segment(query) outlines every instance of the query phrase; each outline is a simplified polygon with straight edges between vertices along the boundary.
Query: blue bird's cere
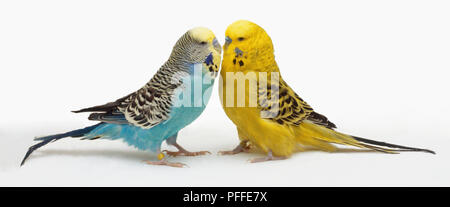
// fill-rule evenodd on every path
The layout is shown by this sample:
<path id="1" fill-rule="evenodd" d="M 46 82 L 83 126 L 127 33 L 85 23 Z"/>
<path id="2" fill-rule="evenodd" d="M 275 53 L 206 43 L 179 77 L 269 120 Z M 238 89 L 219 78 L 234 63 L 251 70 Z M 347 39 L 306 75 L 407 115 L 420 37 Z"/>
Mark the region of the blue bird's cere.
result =
<path id="1" fill-rule="evenodd" d="M 161 165 L 176 167 L 184 167 L 183 163 L 173 163 L 166 161 L 164 152 L 172 156 L 182 155 L 189 156 L 204 155 L 208 151 L 192 152 L 188 151 L 177 143 L 178 132 L 196 119 L 203 112 L 210 97 L 214 80 L 218 73 L 221 54 L 221 47 L 212 31 L 206 28 L 198 27 L 188 31 L 177 41 L 168 60 L 164 63 L 150 81 L 137 91 L 115 101 L 106 104 L 74 111 L 75 113 L 90 112 L 89 120 L 100 122 L 85 128 L 59 134 L 36 138 L 34 140 L 40 142 L 30 147 L 21 164 L 22 166 L 29 156 L 37 149 L 51 142 L 68 137 L 73 137 L 88 140 L 100 139 L 121 140 L 134 147 L 157 155 L 158 161 L 147 161 L 148 164 Z M 175 152 L 165 150 L 161 152 L 161 145 L 165 140 L 167 144 L 175 147 L 179 150 Z"/>

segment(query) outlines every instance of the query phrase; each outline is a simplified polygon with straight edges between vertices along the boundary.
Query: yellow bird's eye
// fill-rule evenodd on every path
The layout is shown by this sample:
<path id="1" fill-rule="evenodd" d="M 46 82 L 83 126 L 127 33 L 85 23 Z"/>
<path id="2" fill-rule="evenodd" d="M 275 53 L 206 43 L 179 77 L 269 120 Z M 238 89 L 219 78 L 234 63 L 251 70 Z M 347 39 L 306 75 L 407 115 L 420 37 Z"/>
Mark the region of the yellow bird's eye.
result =
<path id="1" fill-rule="evenodd" d="M 206 45 L 208 43 L 205 41 L 200 42 L 201 45 Z"/>
<path id="2" fill-rule="evenodd" d="M 244 37 L 240 37 L 239 36 L 238 41 L 242 41 L 246 39 Z"/>

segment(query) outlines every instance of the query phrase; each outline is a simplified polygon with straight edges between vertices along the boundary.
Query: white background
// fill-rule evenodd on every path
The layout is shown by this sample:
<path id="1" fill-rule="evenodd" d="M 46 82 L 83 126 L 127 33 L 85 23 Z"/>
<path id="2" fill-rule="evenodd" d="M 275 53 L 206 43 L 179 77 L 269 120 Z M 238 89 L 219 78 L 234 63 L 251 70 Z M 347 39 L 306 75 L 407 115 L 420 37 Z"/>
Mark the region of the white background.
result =
<path id="1" fill-rule="evenodd" d="M 0 88 L 1 92 L 0 145 L 0 186 L 449 186 L 450 168 L 449 85 L 450 53 L 450 6 L 448 1 L 291 1 L 161 1 L 54 1 L 0 1 Z M 394 143 L 432 149 L 438 154 L 406 153 L 395 155 L 376 153 L 339 153 L 307 152 L 294 154 L 289 160 L 254 164 L 247 163 L 247 159 L 263 155 L 257 154 L 244 154 L 232 156 L 217 156 L 219 150 L 231 149 L 238 143 L 235 129 L 221 109 L 216 85 L 212 100 L 200 118 L 180 133 L 179 142 L 190 150 L 210 150 L 212 155 L 196 157 L 177 157 L 170 160 L 185 163 L 191 167 L 182 169 L 146 165 L 141 161 L 150 158 L 146 152 L 141 152 L 119 141 L 80 141 L 76 139 L 60 140 L 38 150 L 21 169 L 18 165 L 35 136 L 62 132 L 94 124 L 86 119 L 89 114 L 74 114 L 69 111 L 115 100 L 143 86 L 168 57 L 175 42 L 185 31 L 196 26 L 205 26 L 213 30 L 223 45 L 226 26 L 239 19 L 251 20 L 262 26 L 273 39 L 277 60 L 284 78 L 315 110 L 328 116 L 343 132 Z"/>

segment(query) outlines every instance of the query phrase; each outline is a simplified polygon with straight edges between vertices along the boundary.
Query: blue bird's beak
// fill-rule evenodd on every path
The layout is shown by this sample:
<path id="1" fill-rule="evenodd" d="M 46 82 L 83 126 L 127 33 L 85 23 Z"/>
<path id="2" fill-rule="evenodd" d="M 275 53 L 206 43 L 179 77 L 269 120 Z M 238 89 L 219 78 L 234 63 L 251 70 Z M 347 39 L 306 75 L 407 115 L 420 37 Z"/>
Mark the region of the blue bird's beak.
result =
<path id="1" fill-rule="evenodd" d="M 221 47 L 220 44 L 216 38 L 214 38 L 213 41 L 213 46 L 215 47 L 219 47 L 220 48 Z"/>
<path id="2" fill-rule="evenodd" d="M 215 50 L 220 53 L 222 52 L 222 48 L 220 44 L 216 38 L 214 38 L 212 43 Z"/>

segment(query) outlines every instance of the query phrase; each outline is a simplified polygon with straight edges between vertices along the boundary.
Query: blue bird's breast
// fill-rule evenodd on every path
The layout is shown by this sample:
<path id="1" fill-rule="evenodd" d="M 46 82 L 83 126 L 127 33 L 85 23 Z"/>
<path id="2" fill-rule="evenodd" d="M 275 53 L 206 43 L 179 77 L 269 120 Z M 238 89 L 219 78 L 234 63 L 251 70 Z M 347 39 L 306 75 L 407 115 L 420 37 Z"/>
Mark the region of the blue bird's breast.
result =
<path id="1" fill-rule="evenodd" d="M 141 150 L 146 150 L 155 151 L 159 149 L 164 140 L 178 133 L 178 131 L 193 122 L 204 110 L 211 96 L 212 88 L 213 90 L 214 79 L 203 65 L 203 64 L 190 65 L 189 75 L 182 77 L 183 83 L 179 88 L 175 89 L 169 119 L 149 129 L 145 129 L 140 127 L 129 124 L 115 124 L 105 123 L 99 126 L 88 134 L 85 136 L 88 138 L 100 137 L 113 140 L 118 139 L 123 139 L 124 142 Z"/>
<path id="2" fill-rule="evenodd" d="M 183 77 L 183 86 L 176 89 L 174 97 L 174 104 L 171 111 L 170 116 L 174 118 L 170 118 L 167 122 L 171 122 L 179 128 L 178 130 L 189 124 L 197 118 L 204 110 L 211 96 L 212 91 L 214 82 L 214 78 L 210 74 L 206 68 L 201 64 L 191 65 L 190 69 L 189 76 Z M 176 121 L 174 119 L 176 116 Z"/>

